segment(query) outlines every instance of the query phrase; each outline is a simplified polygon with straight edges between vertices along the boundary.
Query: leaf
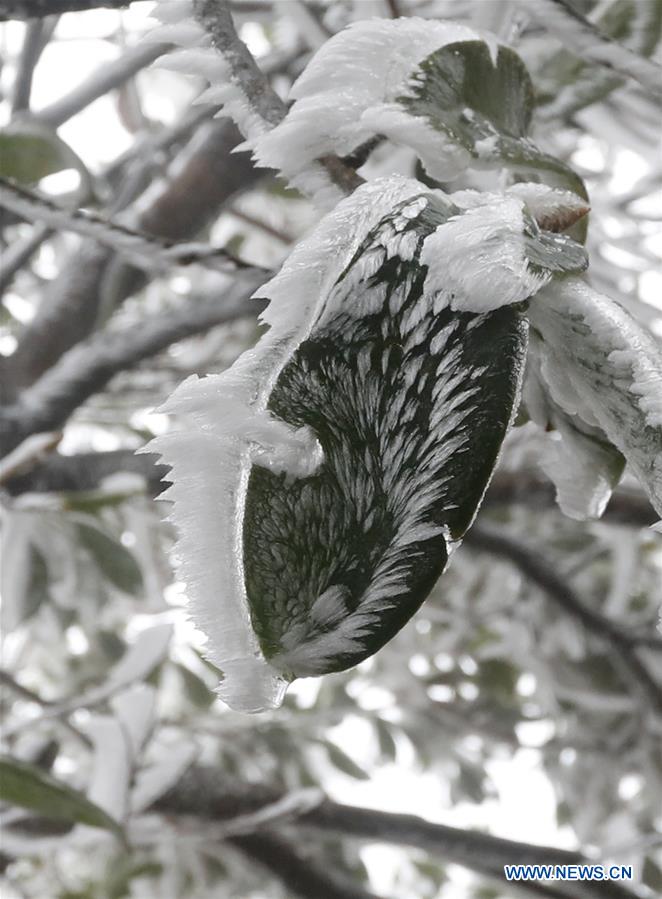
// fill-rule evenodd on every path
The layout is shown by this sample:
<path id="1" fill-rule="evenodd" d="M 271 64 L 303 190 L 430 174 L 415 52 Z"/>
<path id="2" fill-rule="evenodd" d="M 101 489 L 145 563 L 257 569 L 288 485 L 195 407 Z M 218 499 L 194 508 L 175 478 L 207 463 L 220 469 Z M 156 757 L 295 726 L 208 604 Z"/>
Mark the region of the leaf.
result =
<path id="1" fill-rule="evenodd" d="M 116 821 L 83 794 L 35 767 L 20 760 L 7 756 L 0 756 L 0 799 L 13 805 L 32 810 L 46 817 L 61 819 L 111 831 L 123 840 L 121 827 Z"/>
<path id="2" fill-rule="evenodd" d="M 597 429 L 622 454 L 647 493 L 654 508 L 662 516 L 662 350 L 656 341 L 617 303 L 593 290 L 579 279 L 571 277 L 550 285 L 540 292 L 531 307 L 531 325 L 540 339 L 541 377 L 554 402 L 568 415 L 575 416 Z"/>
<path id="3" fill-rule="evenodd" d="M 324 744 L 326 750 L 330 761 L 339 771 L 355 779 L 362 780 L 370 780 L 370 775 L 339 747 L 335 744 L 330 742 Z"/>
<path id="4" fill-rule="evenodd" d="M 105 577 L 116 587 L 126 593 L 139 596 L 143 588 L 143 580 L 141 570 L 132 553 L 120 543 L 109 536 L 99 529 L 79 522 L 76 527 L 80 542 L 92 557 Z"/>
<path id="5" fill-rule="evenodd" d="M 209 688 L 202 678 L 193 672 L 186 666 L 182 664 L 176 663 L 176 667 L 181 675 L 187 697 L 194 705 L 200 708 L 208 708 L 214 701 L 214 694 Z"/>
<path id="6" fill-rule="evenodd" d="M 21 122 L 0 130 L 0 176 L 12 179 L 26 185 L 32 185 L 49 175 L 68 169 L 75 168 L 83 179 L 88 177 L 84 164 L 69 146 L 53 131 L 35 123 Z"/>
<path id="7" fill-rule="evenodd" d="M 471 166 L 512 169 L 518 176 L 539 178 L 587 197 L 582 180 L 561 161 L 543 152 L 527 136 L 534 103 L 533 83 L 521 58 L 510 48 L 485 41 L 476 31 L 461 25 L 404 17 L 393 20 L 358 22 L 331 38 L 320 48 L 290 92 L 295 101 L 282 123 L 255 141 L 255 156 L 261 165 L 280 170 L 294 186 L 312 189 L 306 169 L 330 152 L 346 157 L 377 137 L 413 149 L 431 177 L 441 182 L 449 181 Z"/>
<path id="8" fill-rule="evenodd" d="M 379 745 L 380 755 L 385 759 L 389 761 L 395 761 L 397 754 L 397 745 L 391 729 L 391 725 L 380 717 L 376 716 L 374 722 Z"/>
<path id="9" fill-rule="evenodd" d="M 208 635 L 210 657 L 224 673 L 218 693 L 234 707 L 252 711 L 281 703 L 285 686 L 293 677 L 318 675 L 351 667 L 380 649 L 414 614 L 443 570 L 450 552 L 474 519 L 511 420 L 521 380 L 527 336 L 524 308 L 516 303 L 482 314 L 455 310 L 444 281 L 442 257 L 432 286 L 421 258 L 422 245 L 459 210 L 449 199 L 413 180 L 394 177 L 367 183 L 326 217 L 310 238 L 297 247 L 281 273 L 261 291 L 273 299 L 265 317 L 272 326 L 258 346 L 225 374 L 184 382 L 163 409 L 180 417 L 176 431 L 150 445 L 171 467 L 173 485 L 164 497 L 174 501 L 173 518 L 179 530 L 178 555 L 194 618 Z M 513 202 L 521 229 L 514 239 L 523 248 L 522 204 Z M 456 252 L 453 269 L 461 274 L 462 253 Z M 236 550 L 239 540 L 244 550 L 238 566 Z"/>

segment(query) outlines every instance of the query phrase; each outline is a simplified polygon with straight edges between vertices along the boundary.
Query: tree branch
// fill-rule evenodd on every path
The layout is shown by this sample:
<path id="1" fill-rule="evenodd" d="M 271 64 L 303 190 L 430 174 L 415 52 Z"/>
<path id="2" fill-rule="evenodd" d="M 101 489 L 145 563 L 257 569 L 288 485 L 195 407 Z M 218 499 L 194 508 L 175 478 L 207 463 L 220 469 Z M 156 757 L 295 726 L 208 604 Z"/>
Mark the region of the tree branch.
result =
<path id="1" fill-rule="evenodd" d="M 163 186 L 151 192 L 143 210 L 138 217 L 137 226 L 141 231 L 175 241 L 185 240 L 200 231 L 239 190 L 249 188 L 261 176 L 252 165 L 248 154 L 231 154 L 241 137 L 235 127 L 226 120 L 208 124 L 195 136 L 173 164 L 170 175 Z M 88 336 L 97 323 L 104 279 L 114 259 L 113 251 L 87 241 L 65 262 L 58 276 L 47 288 L 36 315 L 23 332 L 17 350 L 6 361 L 6 370 L 3 380 L 7 403 L 18 390 L 32 383 L 74 345 Z M 144 285 L 147 274 L 127 264 L 114 274 L 118 297 L 121 301 Z"/>
<path id="2" fill-rule="evenodd" d="M 579 853 L 504 839 L 481 832 L 464 830 L 427 821 L 417 816 L 389 813 L 339 804 L 327 799 L 295 820 L 292 826 L 332 833 L 342 836 L 412 847 L 465 867 L 481 875 L 496 879 L 505 886 L 503 868 L 504 864 L 580 864 L 588 861 Z M 277 801 L 280 792 L 264 785 L 249 785 L 227 780 L 218 768 L 195 765 L 180 779 L 178 784 L 155 803 L 152 810 L 170 815 L 190 815 L 208 820 L 222 821 L 257 811 L 260 807 Z M 552 892 L 540 883 L 540 894 L 562 896 L 574 899 L 633 899 L 637 894 L 616 882 L 576 883 L 557 884 Z"/>
<path id="3" fill-rule="evenodd" d="M 637 637 L 629 634 L 621 626 L 587 606 L 568 582 L 558 574 L 557 569 L 542 555 L 511 536 L 488 529 L 481 525 L 474 525 L 464 538 L 466 544 L 477 549 L 508 560 L 513 563 L 524 576 L 542 590 L 566 612 L 580 622 L 587 632 L 593 634 L 609 645 L 629 678 L 637 687 L 649 706 L 658 714 L 662 714 L 662 685 L 658 684 L 641 661 L 637 653 Z"/>
<path id="4" fill-rule="evenodd" d="M 230 67 L 231 76 L 243 92 L 252 111 L 258 114 L 267 128 L 279 124 L 287 113 L 287 106 L 276 93 L 252 56 L 246 45 L 237 35 L 228 3 L 223 0 L 192 0 L 195 17 L 210 36 L 215 49 L 219 51 Z M 247 139 L 252 135 L 246 134 Z"/>
<path id="5" fill-rule="evenodd" d="M 279 124 L 287 115 L 287 106 L 277 95 L 235 29 L 228 0 L 193 0 L 194 15 L 211 37 L 212 43 L 229 66 L 232 80 L 243 97 L 246 105 L 252 115 L 246 115 L 244 122 L 238 123 L 246 138 L 250 139 Z M 349 194 L 363 183 L 363 179 L 337 156 L 328 155 L 317 161 L 333 184 L 340 188 L 343 193 Z M 254 117 L 261 119 L 261 125 L 256 128 L 253 122 Z"/>
<path id="6" fill-rule="evenodd" d="M 43 19 L 28 22 L 14 82 L 11 108 L 12 115 L 29 110 L 34 71 L 41 55 L 52 34 L 53 26 Z"/>
<path id="7" fill-rule="evenodd" d="M 288 888 L 288 895 L 295 895 L 307 899 L 367 899 L 379 899 L 376 895 L 342 878 L 309 856 L 305 856 L 296 851 L 291 843 L 278 836 L 267 833 L 255 833 L 234 838 L 226 841 L 275 875 Z"/>
<path id="8" fill-rule="evenodd" d="M 174 343 L 187 337 L 207 331 L 211 327 L 254 313 L 247 300 L 265 276 L 245 273 L 224 296 L 189 301 L 181 311 L 148 317 L 141 322 L 140 328 L 100 332 L 90 339 L 77 345 L 35 384 L 23 392 L 19 402 L 0 411 L 0 435 L 3 455 L 9 452 L 30 435 L 60 428 L 75 409 L 91 396 L 103 388 L 115 374 L 130 368 Z"/>
<path id="9" fill-rule="evenodd" d="M 48 226 L 54 229 L 73 232 L 97 241 L 115 251 L 130 257 L 135 266 L 161 272 L 173 266 L 199 264 L 216 271 L 225 272 L 239 268 L 252 268 L 224 249 L 204 244 L 177 243 L 132 229 L 119 222 L 110 220 L 84 209 L 69 210 L 60 206 L 48 198 L 4 178 L 0 176 L 0 206 L 27 220 Z"/>

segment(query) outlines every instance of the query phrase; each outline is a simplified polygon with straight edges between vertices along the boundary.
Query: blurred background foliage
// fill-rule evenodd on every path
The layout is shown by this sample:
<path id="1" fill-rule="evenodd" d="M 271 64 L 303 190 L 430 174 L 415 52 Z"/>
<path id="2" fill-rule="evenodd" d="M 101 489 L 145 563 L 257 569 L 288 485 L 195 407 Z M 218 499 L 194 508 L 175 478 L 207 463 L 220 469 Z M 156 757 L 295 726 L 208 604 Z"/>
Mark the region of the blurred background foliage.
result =
<path id="1" fill-rule="evenodd" d="M 387 647 L 356 670 L 296 685 L 280 711 L 246 718 L 214 702 L 215 671 L 202 657 L 202 641 L 187 620 L 182 586 L 172 580 L 172 532 L 154 498 L 159 480 L 132 451 L 168 426 L 155 408 L 185 375 L 222 370 L 255 341 L 260 329 L 248 302 L 225 323 L 211 325 L 118 372 L 73 411 L 60 433 L 2 472 L 3 750 L 87 794 L 96 808 L 126 820 L 132 855 L 103 829 L 91 829 L 79 804 L 69 816 L 76 830 L 43 826 L 51 792 L 17 772 L 20 788 L 35 790 L 35 813 L 4 807 L 3 896 L 60 899 L 291 896 L 293 891 L 196 818 L 143 811 L 175 784 L 193 759 L 241 781 L 290 791 L 319 786 L 339 800 L 586 852 L 634 866 L 636 877 L 654 894 L 662 891 L 662 634 L 662 541 L 645 525 L 653 520 L 634 483 L 626 481 L 601 522 L 577 523 L 560 514 L 538 467 L 543 441 L 525 426 L 512 432 L 476 529 L 418 615 Z M 139 40 L 150 26 L 150 2 L 125 8 L 75 12 L 1 25 L 3 133 L 0 137 L 0 174 L 36 185 L 71 209 L 82 204 L 170 238 L 209 240 L 264 268 L 276 268 L 318 216 L 306 201 L 231 149 L 240 141 L 231 124 L 192 104 L 204 84 L 148 65 L 159 53 Z M 586 180 L 592 208 L 588 242 L 592 285 L 619 300 L 659 338 L 662 334 L 660 106 L 636 83 L 585 58 L 558 38 L 532 0 L 339 0 L 303 3 L 238 0 L 230 5 L 242 37 L 283 96 L 319 43 L 354 19 L 401 14 L 462 21 L 496 31 L 522 54 L 537 89 L 534 141 L 572 166 Z M 141 332 L 148 317 L 185 312 L 227 288 L 228 277 L 191 270 L 142 272 L 88 239 L 5 214 L 2 223 L 0 362 L 8 403 L 75 348 L 99 353 L 108 336 Z M 275 826 L 307 856 L 367 889 L 398 897 L 497 897 L 510 895 L 505 886 L 479 879 L 440 855 L 301 830 L 288 821 Z M 573 0 L 572 6 L 608 36 L 646 57 L 660 59 L 661 0 Z M 395 169 L 413 175 L 416 161 L 408 151 L 381 144 L 362 169 L 369 176 Z M 474 185 L 466 176 L 448 189 Z"/>

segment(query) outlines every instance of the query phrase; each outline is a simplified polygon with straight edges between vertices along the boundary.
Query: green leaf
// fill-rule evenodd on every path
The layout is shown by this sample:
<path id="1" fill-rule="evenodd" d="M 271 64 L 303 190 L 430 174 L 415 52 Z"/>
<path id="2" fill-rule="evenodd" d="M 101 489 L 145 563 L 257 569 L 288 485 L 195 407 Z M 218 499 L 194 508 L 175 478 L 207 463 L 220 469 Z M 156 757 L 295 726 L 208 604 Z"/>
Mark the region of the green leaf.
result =
<path id="1" fill-rule="evenodd" d="M 42 604 L 50 599 L 48 588 L 48 567 L 45 559 L 41 552 L 31 543 L 29 549 L 29 579 L 24 601 L 23 614 L 23 620 L 30 618 L 38 611 Z"/>
<path id="2" fill-rule="evenodd" d="M 202 678 L 200 677 L 183 664 L 176 663 L 176 667 L 182 678 L 186 694 L 189 700 L 196 706 L 200 708 L 207 708 L 212 704 L 215 698 L 215 694 L 209 688 Z"/>
<path id="3" fill-rule="evenodd" d="M 90 801 L 85 795 L 30 764 L 3 754 L 0 758 L 0 799 L 9 804 L 34 811 L 45 817 L 61 819 L 111 831 L 122 840 L 124 839 L 120 825 L 98 806 Z"/>
<path id="4" fill-rule="evenodd" d="M 105 577 L 115 586 L 125 592 L 134 595 L 140 595 L 143 585 L 143 580 L 140 568 L 131 552 L 121 544 L 97 528 L 83 523 L 76 524 L 79 539 L 81 543 L 94 560 Z"/>
<path id="5" fill-rule="evenodd" d="M 374 720 L 377 737 L 381 756 L 389 761 L 395 761 L 397 754 L 397 745 L 391 730 L 391 725 L 381 718 L 377 716 Z"/>
<path id="6" fill-rule="evenodd" d="M 76 169 L 83 178 L 87 178 L 87 173 L 83 162 L 65 142 L 61 140 L 55 132 L 43 126 L 32 123 L 21 123 L 12 125 L 0 131 L 0 176 L 13 179 L 23 184 L 32 185 L 49 175 L 68 169 Z"/>
<path id="7" fill-rule="evenodd" d="M 370 775 L 339 747 L 335 744 L 330 742 L 324 744 L 331 762 L 339 771 L 353 778 L 360 780 L 370 780 Z"/>

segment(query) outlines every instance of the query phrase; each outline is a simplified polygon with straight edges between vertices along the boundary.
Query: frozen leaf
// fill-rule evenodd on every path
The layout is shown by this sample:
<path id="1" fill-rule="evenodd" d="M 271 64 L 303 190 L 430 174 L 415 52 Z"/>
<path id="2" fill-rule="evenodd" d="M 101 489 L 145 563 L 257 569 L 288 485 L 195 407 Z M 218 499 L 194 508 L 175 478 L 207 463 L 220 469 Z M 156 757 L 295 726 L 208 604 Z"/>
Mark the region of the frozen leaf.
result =
<path id="1" fill-rule="evenodd" d="M 98 528 L 80 522 L 76 527 L 80 542 L 92 557 L 105 577 L 116 587 L 125 592 L 134 595 L 138 595 L 142 592 L 143 582 L 141 570 L 132 554 L 122 544 L 110 537 Z"/>
<path id="2" fill-rule="evenodd" d="M 154 726 L 156 691 L 152 686 L 145 684 L 137 684 L 120 693 L 111 700 L 111 706 L 122 726 L 129 745 L 132 764 L 135 763 Z"/>
<path id="3" fill-rule="evenodd" d="M 458 210 L 448 198 L 412 180 L 391 177 L 365 185 L 324 219 L 312 236 L 297 247 L 280 274 L 261 291 L 273 300 L 265 315 L 273 328 L 225 374 L 184 382 L 163 408 L 182 417 L 182 427 L 150 444 L 172 467 L 173 485 L 164 497 L 175 501 L 173 517 L 179 529 L 178 552 L 196 623 L 209 635 L 208 654 L 224 673 L 219 693 L 231 706 L 251 711 L 280 703 L 288 680 L 348 668 L 380 649 L 416 611 L 443 569 L 450 551 L 471 523 L 491 475 L 517 399 L 526 341 L 524 310 L 513 304 L 483 315 L 453 310 L 444 289 L 440 259 L 434 285 L 429 287 L 420 257 L 424 242 Z"/>
<path id="4" fill-rule="evenodd" d="M 295 102 L 282 122 L 253 143 L 257 162 L 281 171 L 293 186 L 304 186 L 311 163 L 331 153 L 346 156 L 378 135 L 414 150 L 431 176 L 441 181 L 451 180 L 470 166 L 493 168 L 507 166 L 518 172 L 549 172 L 555 182 L 585 196 L 581 180 L 560 161 L 541 152 L 526 136 L 533 108 L 533 87 L 526 68 L 516 52 L 497 44 L 496 39 L 459 24 L 408 17 L 395 19 L 359 21 L 324 43 L 290 91 Z"/>
<path id="5" fill-rule="evenodd" d="M 94 716 L 85 726 L 85 730 L 92 740 L 93 746 L 93 768 L 88 793 L 90 800 L 100 807 L 116 821 L 123 821 L 127 813 L 128 793 L 131 776 L 131 753 L 128 738 L 124 728 L 118 719 L 107 716 Z"/>
<path id="6" fill-rule="evenodd" d="M 329 742 L 324 744 L 326 750 L 330 761 L 339 771 L 355 779 L 362 780 L 369 780 L 369 775 L 365 769 L 359 765 L 339 747 L 333 743 Z"/>
<path id="7" fill-rule="evenodd" d="M 662 514 L 662 351 L 656 341 L 617 303 L 593 290 L 579 278 L 567 278 L 544 288 L 531 305 L 531 327 L 540 340 L 540 372 L 545 385 L 554 402 L 569 416 L 575 416 L 604 433 L 607 439 L 624 457 L 646 491 L 654 508 Z"/>
<path id="8" fill-rule="evenodd" d="M 625 460 L 619 451 L 613 446 L 594 420 L 590 423 L 583 418 L 576 407 L 571 411 L 567 411 L 555 401 L 542 373 L 546 350 L 537 332 L 533 330 L 530 335 L 528 356 L 522 398 L 522 403 L 530 418 L 545 431 L 551 431 L 548 446 L 540 465 L 555 485 L 557 501 L 563 513 L 578 520 L 601 517 L 614 489 L 622 476 Z"/>
<path id="9" fill-rule="evenodd" d="M 0 799 L 4 802 L 34 811 L 45 817 L 56 818 L 112 831 L 121 836 L 121 830 L 116 820 L 100 807 L 81 793 L 34 766 L 8 756 L 0 756 Z"/>

